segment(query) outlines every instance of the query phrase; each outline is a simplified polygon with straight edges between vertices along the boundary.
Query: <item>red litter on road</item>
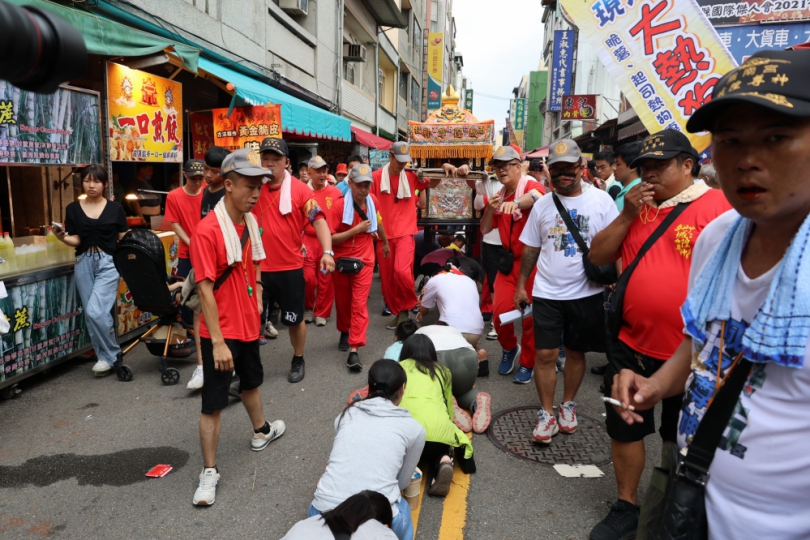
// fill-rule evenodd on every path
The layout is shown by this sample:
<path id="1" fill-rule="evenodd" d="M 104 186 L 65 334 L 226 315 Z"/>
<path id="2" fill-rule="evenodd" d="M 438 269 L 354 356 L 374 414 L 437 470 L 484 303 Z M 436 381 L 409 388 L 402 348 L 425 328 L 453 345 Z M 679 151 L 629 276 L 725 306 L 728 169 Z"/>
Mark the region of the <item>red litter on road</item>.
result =
<path id="1" fill-rule="evenodd" d="M 173 468 L 171 465 L 163 464 L 158 464 L 148 471 L 146 474 L 147 477 L 161 478 L 167 475 Z"/>

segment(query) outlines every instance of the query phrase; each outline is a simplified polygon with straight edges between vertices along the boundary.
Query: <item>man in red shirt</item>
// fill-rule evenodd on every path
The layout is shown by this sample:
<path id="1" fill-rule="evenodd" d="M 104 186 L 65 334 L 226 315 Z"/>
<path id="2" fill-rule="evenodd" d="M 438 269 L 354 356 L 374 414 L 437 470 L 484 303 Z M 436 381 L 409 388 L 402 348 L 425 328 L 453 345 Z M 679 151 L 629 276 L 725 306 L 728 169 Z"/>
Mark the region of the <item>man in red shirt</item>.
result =
<path id="1" fill-rule="evenodd" d="M 307 223 L 312 225 L 323 252 L 319 266 L 320 272 L 329 274 L 334 271 L 334 263 L 329 226 L 311 188 L 301 181 L 294 181 L 287 169 L 289 165 L 289 151 L 286 143 L 283 139 L 265 138 L 260 147 L 262 164 L 270 180 L 262 187 L 259 201 L 252 210 L 258 221 L 265 250 L 269 255 L 261 264 L 262 280 L 264 287 L 264 308 L 262 312 L 262 324 L 266 322 L 267 312 L 276 301 L 279 305 L 282 323 L 289 328 L 290 340 L 294 350 L 288 381 L 292 383 L 300 382 L 305 376 L 304 353 L 306 338 L 306 326 L 304 322 L 305 290 L 303 242 L 304 229 Z"/>
<path id="2" fill-rule="evenodd" d="M 419 198 L 415 192 L 428 186 L 428 181 L 405 169 L 411 159 L 408 142 L 401 141 L 393 144 L 390 150 L 390 162 L 382 168 L 374 171 L 371 192 L 379 202 L 378 210 L 388 227 L 387 231 L 390 249 L 390 257 L 383 257 L 383 244 L 378 244 L 377 251 L 383 297 L 390 311 L 396 316 L 386 328 L 394 330 L 400 322 L 409 319 L 409 311 L 417 305 L 417 299 L 414 290 L 414 281 L 413 268 L 415 253 L 415 245 L 413 235 L 417 233 L 417 205 Z M 430 187 L 435 187 L 441 180 L 430 181 Z"/>
<path id="3" fill-rule="evenodd" d="M 191 159 L 184 164 L 183 171 L 186 182 L 181 188 L 173 190 L 167 195 L 164 219 L 171 224 L 172 228 L 179 240 L 177 274 L 185 280 L 191 269 L 189 250 L 190 240 L 201 218 L 202 188 L 204 173 L 205 175 L 203 160 Z M 188 312 L 192 311 L 184 307 L 183 317 L 187 324 L 192 319 L 195 341 L 197 352 L 198 364 L 186 388 L 193 390 L 202 388 L 203 380 L 202 358 L 200 349 L 199 334 L 199 313 L 194 312 L 190 318 Z"/>
<path id="4" fill-rule="evenodd" d="M 546 192 L 543 184 L 528 177 L 523 177 L 521 172 L 522 156 L 513 146 L 503 146 L 497 150 L 491 162 L 495 174 L 504 187 L 502 191 L 486 201 L 487 205 L 480 223 L 481 234 L 485 235 L 497 227 L 502 243 L 501 261 L 511 255 L 513 263 L 499 267 L 494 284 L 493 315 L 494 327 L 503 350 L 499 371 L 501 375 L 511 374 L 519 357 L 520 368 L 513 381 L 522 384 L 531 382 L 536 356 L 532 317 L 523 318 L 521 342 L 519 347 L 513 324 L 501 325 L 500 315 L 514 309 L 514 299 L 520 272 L 520 262 L 524 245 L 518 240 L 529 218 L 531 201 L 538 199 Z M 526 292 L 530 296 L 536 268 L 527 279 Z M 528 208 L 524 210 L 518 209 L 519 203 Z"/>
<path id="5" fill-rule="evenodd" d="M 239 150 L 227 156 L 222 164 L 225 197 L 198 225 L 191 246 L 191 260 L 195 273 L 202 309 L 200 332 L 204 374 L 200 434 L 204 465 L 193 501 L 193 505 L 208 506 L 215 502 L 216 489 L 220 476 L 216 466 L 216 455 L 221 425 L 221 412 L 228 404 L 230 383 L 234 369 L 241 380 L 241 398 L 254 429 L 251 444 L 252 451 L 261 451 L 273 440 L 282 435 L 285 429 L 284 421 L 267 422 L 264 416 L 259 388 L 263 381 L 263 369 L 259 352 L 260 314 L 262 307 L 262 286 L 259 262 L 265 258 L 256 221 L 250 213 L 258 199 L 265 173 L 256 150 Z"/>
<path id="6" fill-rule="evenodd" d="M 337 259 L 346 258 L 358 259 L 364 266 L 356 273 L 335 272 L 334 277 L 336 293 L 337 325 L 340 334 L 339 349 L 343 351 L 350 350 L 346 365 L 352 371 L 359 371 L 363 368 L 359 358 L 358 348 L 366 345 L 366 335 L 369 321 L 367 301 L 372 283 L 375 258 L 373 235 L 378 234 L 383 257 L 388 257 L 390 252 L 389 244 L 382 221 L 378 219 L 378 199 L 370 194 L 373 178 L 370 166 L 363 164 L 353 166 L 348 177 L 351 192 L 344 197 L 337 200 L 331 209 L 329 221 Z"/>
<path id="7" fill-rule="evenodd" d="M 306 284 L 305 306 L 306 310 L 304 319 L 307 324 L 314 321 L 316 326 L 326 326 L 326 320 L 331 316 L 332 308 L 335 298 L 335 291 L 333 283 L 333 274 L 320 272 L 318 266 L 323 254 L 323 250 L 316 234 L 315 227 L 310 223 L 306 223 L 304 230 L 303 242 L 306 249 L 306 254 L 304 262 L 304 273 Z M 337 188 L 329 184 L 327 180 L 328 172 L 328 164 L 318 155 L 309 160 L 308 165 L 309 187 L 313 190 L 315 200 L 328 217 L 332 208 L 337 201 L 343 196 Z"/>
<path id="8" fill-rule="evenodd" d="M 698 163 L 698 154 L 684 134 L 674 130 L 665 130 L 646 137 L 640 155 L 630 165 L 641 173 L 642 182 L 628 191 L 624 198 L 624 208 L 617 219 L 593 239 L 589 258 L 594 264 L 603 265 L 621 259 L 624 269 L 632 263 L 644 243 L 680 202 L 688 205 L 638 263 L 627 284 L 623 304 L 623 322 L 618 341 L 607 344 L 609 365 L 605 375 L 605 395 L 610 397 L 614 376 L 622 369 L 630 369 L 648 378 L 658 370 L 674 353 L 683 340 L 683 321 L 679 310 L 686 298 L 692 250 L 704 227 L 731 208 L 722 191 L 710 189 L 702 180 L 695 183 L 693 173 Z M 638 521 L 637 490 L 645 462 L 644 438 L 655 431 L 653 409 L 637 413 L 644 417 L 644 423 L 626 424 L 612 405 L 606 404 L 606 427 L 610 437 L 619 498 L 607 518 L 593 529 L 590 537 L 596 540 L 618 538 L 636 529 Z M 678 421 L 683 394 L 663 400 L 659 433 L 664 441 L 676 442 Z"/>

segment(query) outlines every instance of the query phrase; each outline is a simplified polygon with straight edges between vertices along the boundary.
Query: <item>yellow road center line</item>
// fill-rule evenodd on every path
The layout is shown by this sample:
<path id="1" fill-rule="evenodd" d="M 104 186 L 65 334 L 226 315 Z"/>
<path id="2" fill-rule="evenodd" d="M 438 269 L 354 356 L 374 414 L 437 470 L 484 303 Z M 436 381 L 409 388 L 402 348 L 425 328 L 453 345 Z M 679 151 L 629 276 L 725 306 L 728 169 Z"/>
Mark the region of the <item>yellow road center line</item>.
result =
<path id="1" fill-rule="evenodd" d="M 413 524 L 414 534 L 414 539 L 416 536 L 416 532 L 417 532 L 420 513 L 422 506 L 422 502 L 423 496 L 426 490 L 426 476 L 427 475 L 423 474 L 420 486 L 420 492 L 418 498 L 418 503 L 417 508 L 411 510 L 411 515 Z"/>
<path id="2" fill-rule="evenodd" d="M 466 524 L 467 508 L 467 500 L 470 483 L 470 475 L 463 473 L 457 461 L 454 466 L 454 471 L 451 489 L 445 499 L 444 504 L 440 530 L 438 536 L 438 540 L 463 540 L 464 536 L 464 528 Z M 469 434 L 472 440 L 472 434 Z"/>

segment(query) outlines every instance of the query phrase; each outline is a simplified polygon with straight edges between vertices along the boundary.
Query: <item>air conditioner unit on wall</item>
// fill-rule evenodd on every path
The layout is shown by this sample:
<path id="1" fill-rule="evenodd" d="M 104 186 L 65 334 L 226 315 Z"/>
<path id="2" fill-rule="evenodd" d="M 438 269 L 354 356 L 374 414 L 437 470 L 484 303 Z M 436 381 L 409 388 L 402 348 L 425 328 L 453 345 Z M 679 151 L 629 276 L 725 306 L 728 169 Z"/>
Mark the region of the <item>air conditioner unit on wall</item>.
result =
<path id="1" fill-rule="evenodd" d="M 307 15 L 308 7 L 308 0 L 279 0 L 279 7 L 289 14 L 294 15 Z"/>
<path id="2" fill-rule="evenodd" d="M 344 44 L 344 50 L 343 52 L 344 60 L 348 62 L 366 62 L 367 54 L 367 50 L 365 46 L 358 44 Z"/>

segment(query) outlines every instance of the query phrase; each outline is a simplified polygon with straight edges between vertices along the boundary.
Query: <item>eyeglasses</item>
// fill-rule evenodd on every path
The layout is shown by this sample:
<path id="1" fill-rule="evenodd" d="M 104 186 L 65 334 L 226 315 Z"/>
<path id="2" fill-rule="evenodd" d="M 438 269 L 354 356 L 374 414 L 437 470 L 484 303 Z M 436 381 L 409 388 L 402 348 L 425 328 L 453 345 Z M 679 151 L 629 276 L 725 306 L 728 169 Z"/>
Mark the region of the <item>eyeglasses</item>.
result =
<path id="1" fill-rule="evenodd" d="M 508 170 L 508 168 L 514 165 L 519 165 L 519 163 L 517 162 L 511 161 L 513 162 L 501 163 L 497 163 L 493 166 L 493 170 L 497 171 L 500 170 Z"/>
<path id="2" fill-rule="evenodd" d="M 557 178 L 563 176 L 574 176 L 580 171 L 580 167 L 576 166 L 578 167 L 574 167 L 566 169 L 556 169 L 554 168 L 550 169 L 550 174 L 552 178 Z"/>

